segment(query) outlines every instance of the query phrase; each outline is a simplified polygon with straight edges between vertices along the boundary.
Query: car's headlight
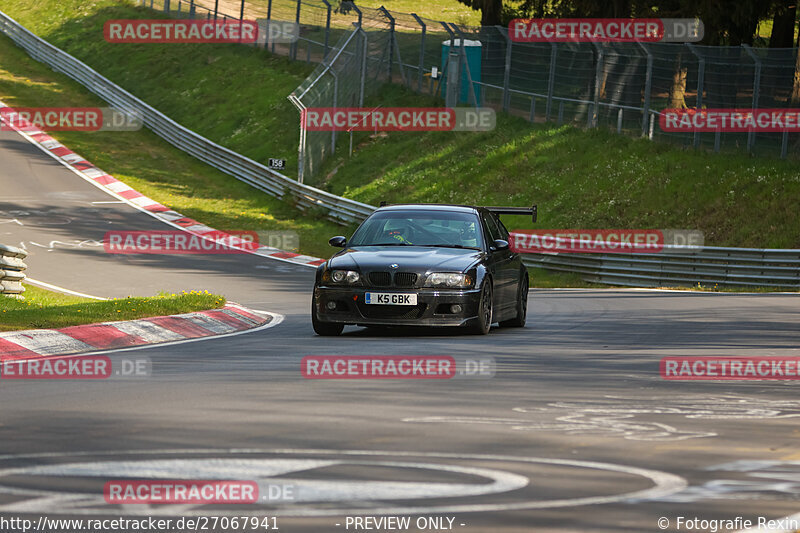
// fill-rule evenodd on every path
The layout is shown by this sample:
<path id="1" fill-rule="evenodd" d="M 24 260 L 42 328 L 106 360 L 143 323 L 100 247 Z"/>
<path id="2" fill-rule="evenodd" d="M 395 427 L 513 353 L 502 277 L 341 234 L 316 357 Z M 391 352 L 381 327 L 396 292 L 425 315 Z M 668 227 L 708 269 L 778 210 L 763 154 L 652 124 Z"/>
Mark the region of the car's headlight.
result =
<path id="1" fill-rule="evenodd" d="M 466 288 L 472 286 L 473 282 L 472 277 L 466 274 L 454 273 L 430 273 L 427 278 L 425 284 L 426 287 L 455 288 Z"/>
<path id="2" fill-rule="evenodd" d="M 327 271 L 323 276 L 323 281 L 332 281 L 333 283 L 352 284 L 359 282 L 360 277 L 359 273 L 355 271 L 345 270 L 334 270 L 332 271 Z"/>

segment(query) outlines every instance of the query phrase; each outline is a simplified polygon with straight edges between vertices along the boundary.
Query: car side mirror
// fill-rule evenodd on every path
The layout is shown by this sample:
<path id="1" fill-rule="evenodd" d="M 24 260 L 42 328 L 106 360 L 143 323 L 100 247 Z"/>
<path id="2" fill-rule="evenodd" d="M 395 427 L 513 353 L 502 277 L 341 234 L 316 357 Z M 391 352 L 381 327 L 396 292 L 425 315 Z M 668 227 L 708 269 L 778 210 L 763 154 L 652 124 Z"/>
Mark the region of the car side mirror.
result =
<path id="1" fill-rule="evenodd" d="M 501 239 L 497 239 L 493 241 L 492 251 L 500 251 L 509 249 L 509 242 L 505 240 Z"/>
<path id="2" fill-rule="evenodd" d="M 346 246 L 347 239 L 343 236 L 334 236 L 329 240 L 329 244 L 333 247 L 342 247 L 342 248 Z"/>

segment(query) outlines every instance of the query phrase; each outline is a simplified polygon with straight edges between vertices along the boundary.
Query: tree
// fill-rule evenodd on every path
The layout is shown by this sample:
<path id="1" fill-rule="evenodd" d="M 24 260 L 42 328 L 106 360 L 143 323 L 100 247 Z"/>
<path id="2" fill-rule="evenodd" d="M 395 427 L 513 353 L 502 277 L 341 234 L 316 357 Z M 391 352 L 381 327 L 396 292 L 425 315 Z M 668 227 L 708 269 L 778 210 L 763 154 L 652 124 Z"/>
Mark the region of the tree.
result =
<path id="1" fill-rule="evenodd" d="M 797 10 L 796 0 L 777 0 L 774 5 L 773 22 L 773 26 L 769 42 L 769 48 L 790 48 L 793 46 L 795 25 Z"/>
<path id="2" fill-rule="evenodd" d="M 502 21 L 503 4 L 502 0 L 457 0 L 461 3 L 468 6 L 474 10 L 481 12 L 481 26 L 489 26 L 500 25 Z"/>

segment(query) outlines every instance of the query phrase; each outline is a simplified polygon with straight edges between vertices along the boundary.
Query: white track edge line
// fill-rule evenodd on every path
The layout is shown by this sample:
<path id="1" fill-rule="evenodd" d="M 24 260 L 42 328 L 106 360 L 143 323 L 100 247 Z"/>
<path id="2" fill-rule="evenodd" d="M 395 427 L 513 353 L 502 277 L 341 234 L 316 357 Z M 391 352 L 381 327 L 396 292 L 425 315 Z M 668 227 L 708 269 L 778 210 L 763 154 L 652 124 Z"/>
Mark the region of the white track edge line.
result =
<path id="1" fill-rule="evenodd" d="M 73 295 L 75 296 L 104 301 L 109 300 L 109 298 L 100 297 L 91 295 L 68 289 L 62 287 L 26 277 L 24 281 L 25 283 L 29 283 L 33 285 L 48 289 L 65 294 Z"/>
<path id="2" fill-rule="evenodd" d="M 259 331 L 276 326 L 283 322 L 285 316 L 280 314 L 269 312 L 262 312 L 273 317 L 271 321 L 256 327 L 234 332 L 189 339 L 184 339 L 131 347 L 107 350 L 86 352 L 71 354 L 43 356 L 41 358 L 50 358 L 69 359 L 79 357 L 93 356 L 153 348 L 156 347 L 163 347 L 176 345 L 235 336 Z M 16 360 L 10 360 L 6 361 L 0 361 L 0 368 L 8 364 L 13 364 Z"/>

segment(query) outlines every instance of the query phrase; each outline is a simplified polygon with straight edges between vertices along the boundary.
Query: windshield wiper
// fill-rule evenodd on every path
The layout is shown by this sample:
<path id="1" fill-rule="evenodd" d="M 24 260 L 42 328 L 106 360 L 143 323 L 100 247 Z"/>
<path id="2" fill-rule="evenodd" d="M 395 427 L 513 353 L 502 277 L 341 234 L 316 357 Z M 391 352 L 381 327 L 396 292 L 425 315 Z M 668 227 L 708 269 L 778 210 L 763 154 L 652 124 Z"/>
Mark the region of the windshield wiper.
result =
<path id="1" fill-rule="evenodd" d="M 408 243 L 396 242 L 392 242 L 394 243 L 374 243 L 364 244 L 350 245 L 355 247 L 360 246 L 415 246 L 415 245 Z"/>
<path id="2" fill-rule="evenodd" d="M 456 244 L 433 244 L 423 245 L 425 244 L 417 246 L 430 247 L 455 248 L 460 249 L 469 249 L 481 251 L 482 250 L 478 247 L 467 246 Z"/>

